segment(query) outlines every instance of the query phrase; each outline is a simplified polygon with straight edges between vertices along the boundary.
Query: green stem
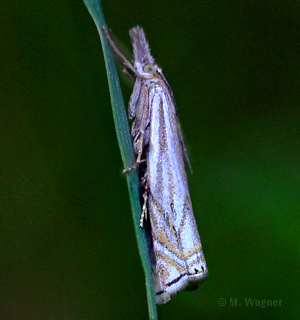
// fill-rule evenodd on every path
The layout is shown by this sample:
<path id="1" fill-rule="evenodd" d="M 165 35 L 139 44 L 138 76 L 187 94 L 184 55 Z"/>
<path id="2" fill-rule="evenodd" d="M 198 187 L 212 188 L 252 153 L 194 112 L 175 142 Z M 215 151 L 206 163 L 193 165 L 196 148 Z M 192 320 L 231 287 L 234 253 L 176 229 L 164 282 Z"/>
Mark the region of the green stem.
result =
<path id="1" fill-rule="evenodd" d="M 101 2 L 100 0 L 83 0 L 97 27 L 100 36 L 105 63 L 108 81 L 115 127 L 120 150 L 124 168 L 127 168 L 133 165 L 135 161 L 135 157 L 133 151 L 131 138 L 126 110 L 124 104 L 115 62 L 108 42 L 101 27 L 106 26 L 104 15 L 102 11 Z M 149 319 L 153 320 L 157 319 L 157 313 L 153 286 L 150 260 L 147 240 L 145 230 L 139 227 L 139 222 L 141 213 L 140 196 L 140 182 L 136 171 L 134 171 L 126 174 L 127 183 L 129 191 L 132 212 L 139 252 L 145 274 L 147 296 L 149 315 Z"/>

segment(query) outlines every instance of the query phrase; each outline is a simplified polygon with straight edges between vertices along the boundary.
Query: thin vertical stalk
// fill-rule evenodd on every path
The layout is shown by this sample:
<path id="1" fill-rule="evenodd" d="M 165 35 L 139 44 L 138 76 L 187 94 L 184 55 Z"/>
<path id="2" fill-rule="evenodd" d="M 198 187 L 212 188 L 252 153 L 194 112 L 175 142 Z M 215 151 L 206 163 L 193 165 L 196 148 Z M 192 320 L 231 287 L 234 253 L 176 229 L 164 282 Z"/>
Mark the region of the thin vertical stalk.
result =
<path id="1" fill-rule="evenodd" d="M 133 165 L 135 161 L 135 157 L 133 151 L 132 144 L 127 115 L 120 86 L 119 80 L 115 63 L 109 44 L 103 32 L 102 27 L 106 25 L 104 15 L 102 9 L 100 0 L 83 0 L 97 27 L 100 36 L 105 63 L 110 93 L 112 109 L 116 132 L 124 168 L 127 168 Z M 139 227 L 140 215 L 141 215 L 140 194 L 140 185 L 137 173 L 138 172 L 134 171 L 126 174 L 127 183 L 129 191 L 132 212 L 139 252 L 145 274 L 147 296 L 149 315 L 149 319 L 153 320 L 157 319 L 157 313 L 152 278 L 148 246 L 145 230 Z"/>

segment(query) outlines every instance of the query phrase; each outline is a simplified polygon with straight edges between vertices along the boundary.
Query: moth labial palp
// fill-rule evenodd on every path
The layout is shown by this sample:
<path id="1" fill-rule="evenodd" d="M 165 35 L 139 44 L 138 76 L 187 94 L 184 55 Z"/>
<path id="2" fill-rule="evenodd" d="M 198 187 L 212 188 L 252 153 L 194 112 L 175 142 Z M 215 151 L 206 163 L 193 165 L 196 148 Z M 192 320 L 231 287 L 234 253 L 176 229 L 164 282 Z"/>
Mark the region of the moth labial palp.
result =
<path id="1" fill-rule="evenodd" d="M 113 49 L 123 62 L 124 66 L 135 75 L 135 82 L 129 105 L 129 117 L 132 121 L 131 135 L 133 140 L 133 146 L 136 157 L 136 162 L 131 168 L 125 168 L 124 173 L 135 169 L 139 170 L 143 195 L 143 206 L 140 225 L 143 226 L 144 216 L 148 215 L 150 223 L 149 239 L 153 281 L 157 304 L 165 303 L 180 290 L 191 290 L 197 288 L 202 281 L 208 276 L 208 272 L 196 223 L 192 208 L 184 162 L 184 156 L 189 163 L 177 114 L 175 101 L 171 89 L 164 76 L 151 54 L 149 46 L 142 28 L 138 26 L 131 29 L 129 33 L 132 41 L 134 56 L 134 63 L 129 62 L 117 48 L 106 29 L 104 29 L 105 34 Z"/>

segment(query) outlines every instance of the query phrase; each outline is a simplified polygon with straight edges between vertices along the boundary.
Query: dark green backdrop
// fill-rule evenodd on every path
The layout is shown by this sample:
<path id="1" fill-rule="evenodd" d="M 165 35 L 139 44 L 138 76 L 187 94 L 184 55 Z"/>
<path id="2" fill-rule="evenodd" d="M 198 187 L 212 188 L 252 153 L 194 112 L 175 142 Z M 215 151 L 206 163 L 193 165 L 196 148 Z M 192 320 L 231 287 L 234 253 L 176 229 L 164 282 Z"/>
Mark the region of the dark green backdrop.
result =
<path id="1" fill-rule="evenodd" d="M 299 207 L 300 203 L 299 94 L 299 54 L 300 8 L 299 1 L 115 1 L 102 1 L 107 22 L 127 50 L 131 50 L 128 29 L 138 24 L 144 27 L 154 56 L 173 89 L 190 153 L 194 174 L 189 176 L 190 191 L 210 273 L 209 279 L 195 292 L 181 292 L 166 305 L 158 307 L 159 319 L 299 319 Z M 121 174 L 122 166 L 115 134 L 103 58 L 96 28 L 83 3 L 79 1 L 28 1 L 2 4 L 1 52 L 0 159 L 1 172 L 0 235 L 0 320 L 41 320 L 147 319 L 147 307 L 143 274 L 137 249 L 125 180 Z M 266 307 L 246 306 L 244 298 L 282 300 L 281 306 Z M 126 105 L 133 87 L 121 78 Z M 229 305 L 237 298 L 238 306 Z"/>

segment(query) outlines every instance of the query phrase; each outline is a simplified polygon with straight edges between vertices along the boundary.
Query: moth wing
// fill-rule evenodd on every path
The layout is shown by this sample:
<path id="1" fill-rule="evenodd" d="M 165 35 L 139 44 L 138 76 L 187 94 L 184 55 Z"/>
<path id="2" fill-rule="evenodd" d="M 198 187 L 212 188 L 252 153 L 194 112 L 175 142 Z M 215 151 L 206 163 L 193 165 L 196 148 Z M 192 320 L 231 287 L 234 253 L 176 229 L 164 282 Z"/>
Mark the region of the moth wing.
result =
<path id="1" fill-rule="evenodd" d="M 178 114 L 176 116 L 178 131 L 179 137 L 181 144 L 184 157 L 188 165 L 191 172 L 191 173 L 193 172 L 192 169 L 191 163 L 189 158 L 185 142 L 179 119 Z M 175 104 L 175 101 L 174 102 Z"/>
<path id="2" fill-rule="evenodd" d="M 138 105 L 141 89 L 141 80 L 138 76 L 135 81 L 133 91 L 131 95 L 129 103 L 128 110 L 129 119 L 133 119 L 136 115 L 136 113 Z"/>
<path id="3" fill-rule="evenodd" d="M 182 149 L 183 154 L 186 161 L 187 162 L 191 172 L 192 172 L 192 168 L 190 160 L 188 154 L 186 146 L 184 139 L 184 136 L 181 127 L 177 110 L 177 107 L 175 99 L 172 91 L 168 83 L 163 74 L 161 68 L 158 72 L 162 78 L 167 89 L 169 94 L 170 100 L 172 101 L 176 115 L 176 119 L 178 131 L 179 138 L 181 143 Z"/>

